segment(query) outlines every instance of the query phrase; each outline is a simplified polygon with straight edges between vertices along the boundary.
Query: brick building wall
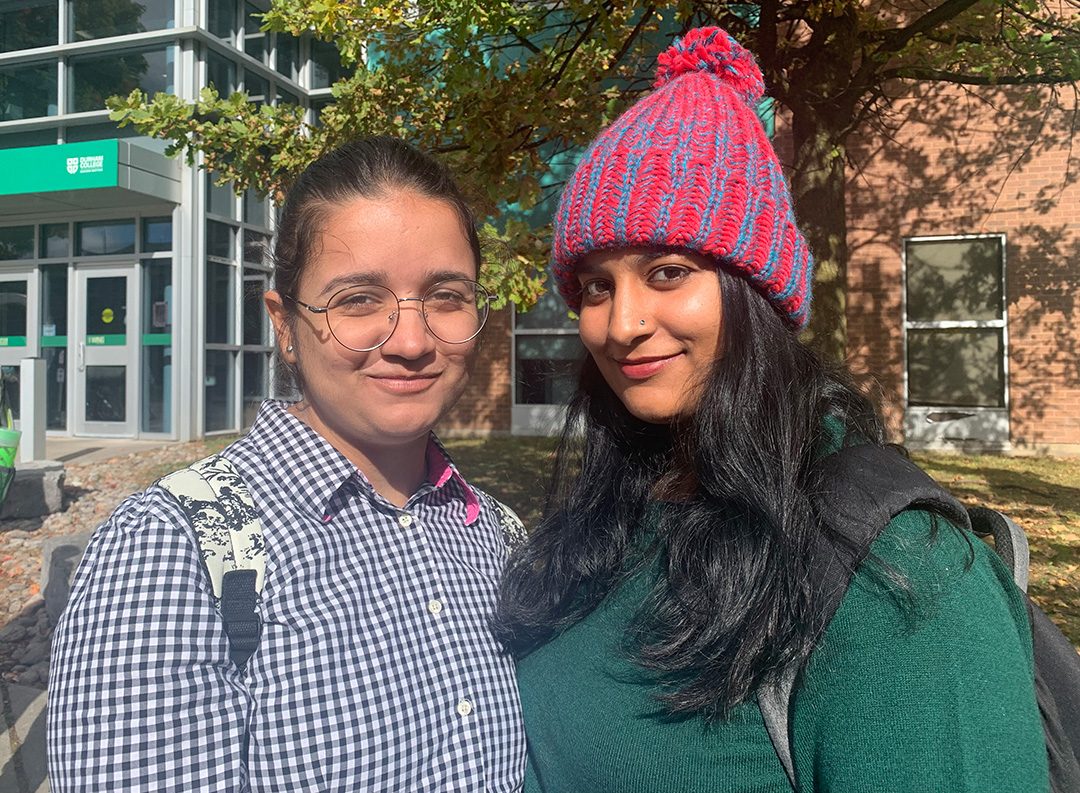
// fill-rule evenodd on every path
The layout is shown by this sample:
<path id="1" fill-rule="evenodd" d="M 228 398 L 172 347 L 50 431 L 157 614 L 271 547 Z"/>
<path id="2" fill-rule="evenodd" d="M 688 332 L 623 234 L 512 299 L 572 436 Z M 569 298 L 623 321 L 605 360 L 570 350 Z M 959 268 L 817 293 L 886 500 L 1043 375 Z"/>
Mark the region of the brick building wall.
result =
<path id="1" fill-rule="evenodd" d="M 506 308 L 492 312 L 482 333 L 479 353 L 466 391 L 452 411 L 440 425 L 437 432 L 446 437 L 457 435 L 488 435 L 509 434 L 511 425 L 511 330 L 510 326 L 511 308 Z"/>
<path id="2" fill-rule="evenodd" d="M 1080 148 L 1073 149 L 1074 126 L 1080 125 L 1075 97 L 1067 86 L 1065 108 L 1050 100 L 1050 88 L 1000 89 L 894 85 L 893 114 L 882 129 L 867 129 L 850 141 L 848 200 L 849 243 L 848 308 L 849 354 L 853 368 L 878 380 L 892 435 L 902 440 L 903 381 L 902 300 L 902 250 L 905 237 L 990 233 L 1006 234 L 1006 282 L 1011 448 L 1080 453 Z"/>

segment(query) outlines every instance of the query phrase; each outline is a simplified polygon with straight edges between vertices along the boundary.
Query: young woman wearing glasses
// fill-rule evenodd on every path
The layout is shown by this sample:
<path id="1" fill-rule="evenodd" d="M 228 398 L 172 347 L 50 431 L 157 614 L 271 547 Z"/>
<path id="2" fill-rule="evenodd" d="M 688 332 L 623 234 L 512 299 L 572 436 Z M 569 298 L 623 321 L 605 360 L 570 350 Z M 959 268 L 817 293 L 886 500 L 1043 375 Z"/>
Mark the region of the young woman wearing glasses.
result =
<path id="1" fill-rule="evenodd" d="M 223 451 L 251 492 L 265 536 L 266 572 L 258 612 L 262 632 L 257 649 L 242 670 L 230 661 L 228 643 L 189 523 L 173 497 L 156 486 L 127 500 L 93 536 L 55 640 L 49 707 L 50 771 L 53 790 L 376 791 L 515 790 L 521 783 L 525 751 L 512 665 L 486 628 L 506 552 L 498 506 L 466 482 L 431 433 L 466 387 L 489 300 L 478 282 L 480 253 L 473 217 L 447 172 L 433 160 L 394 138 L 371 138 L 351 143 L 319 159 L 298 178 L 282 208 L 275 247 L 274 289 L 265 295 L 283 364 L 290 369 L 303 397 L 294 404 L 266 401 L 248 435 Z"/>

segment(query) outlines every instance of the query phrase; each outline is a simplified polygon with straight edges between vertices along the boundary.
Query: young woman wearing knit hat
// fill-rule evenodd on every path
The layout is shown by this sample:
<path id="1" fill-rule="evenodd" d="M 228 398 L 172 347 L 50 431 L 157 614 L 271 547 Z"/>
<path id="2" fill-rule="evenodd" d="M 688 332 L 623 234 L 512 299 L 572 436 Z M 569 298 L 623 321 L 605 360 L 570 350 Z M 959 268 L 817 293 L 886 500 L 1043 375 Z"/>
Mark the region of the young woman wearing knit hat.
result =
<path id="1" fill-rule="evenodd" d="M 566 188 L 555 221 L 553 268 L 560 292 L 580 318 L 580 334 L 588 353 L 568 415 L 545 517 L 509 566 L 500 597 L 497 630 L 519 658 L 518 679 L 530 750 L 525 791 L 818 791 L 1046 791 L 1047 758 L 1033 684 L 1031 635 L 1019 590 L 1001 585 L 1007 573 L 988 547 L 937 515 L 909 508 L 890 521 L 858 568 L 834 614 L 827 614 L 820 559 L 839 545 L 817 500 L 816 464 L 841 447 L 884 443 L 881 419 L 844 371 L 825 365 L 797 340 L 810 311 L 812 262 L 778 161 L 755 113 L 763 81 L 752 56 L 721 29 L 692 30 L 660 57 L 656 87 L 593 141 Z M 798 672 L 788 720 L 792 771 L 788 779 L 757 700 L 793 671 Z"/>

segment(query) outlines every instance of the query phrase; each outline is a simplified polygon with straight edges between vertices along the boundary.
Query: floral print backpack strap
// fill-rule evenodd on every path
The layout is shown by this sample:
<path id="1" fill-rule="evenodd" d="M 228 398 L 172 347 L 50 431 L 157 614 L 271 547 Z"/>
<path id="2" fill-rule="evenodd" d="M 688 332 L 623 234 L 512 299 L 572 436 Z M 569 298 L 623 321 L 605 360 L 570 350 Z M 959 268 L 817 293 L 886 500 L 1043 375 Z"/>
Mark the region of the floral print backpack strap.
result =
<path id="1" fill-rule="evenodd" d="M 256 609 L 262 591 L 265 569 L 265 549 L 260 521 L 246 484 L 227 458 L 215 454 L 159 480 L 160 485 L 177 499 L 193 527 L 228 639 L 230 658 L 239 670 L 244 671 L 251 656 L 258 646 L 262 626 Z"/>
<path id="2" fill-rule="evenodd" d="M 512 552 L 524 543 L 527 538 L 527 532 L 523 523 L 513 509 L 485 492 L 484 495 L 497 516 L 499 520 L 503 538 L 508 550 Z"/>
<path id="3" fill-rule="evenodd" d="M 265 568 L 265 552 L 261 525 L 248 489 L 239 474 L 227 459 L 219 455 L 213 455 L 160 479 L 158 483 L 175 497 L 191 521 L 212 586 L 215 598 L 221 599 L 224 574 L 233 570 L 253 570 L 255 574 L 255 592 L 261 593 Z"/>

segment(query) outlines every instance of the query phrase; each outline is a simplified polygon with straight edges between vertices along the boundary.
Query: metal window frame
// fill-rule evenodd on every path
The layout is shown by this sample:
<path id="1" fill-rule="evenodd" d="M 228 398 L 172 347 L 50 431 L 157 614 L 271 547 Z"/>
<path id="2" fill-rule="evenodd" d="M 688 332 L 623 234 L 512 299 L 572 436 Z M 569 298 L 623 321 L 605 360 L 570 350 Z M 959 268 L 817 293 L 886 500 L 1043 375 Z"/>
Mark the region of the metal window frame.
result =
<path id="1" fill-rule="evenodd" d="M 540 338 L 579 337 L 577 327 L 563 328 L 518 328 L 518 311 L 514 306 L 511 315 L 510 371 L 511 375 L 511 433 L 515 435 L 532 435 L 551 436 L 557 433 L 564 419 L 566 406 L 561 404 L 533 404 L 517 402 L 517 338 Z"/>
<path id="2" fill-rule="evenodd" d="M 901 304 L 903 405 L 905 420 L 913 409 L 922 410 L 924 406 L 912 406 L 910 402 L 910 381 L 908 361 L 908 335 L 910 330 L 939 329 L 999 329 L 1001 333 L 1002 349 L 1003 403 L 1001 407 L 973 407 L 955 408 L 977 415 L 1003 412 L 1008 426 L 1011 412 L 1008 304 L 1008 259 L 1007 236 L 1006 232 L 987 232 L 983 233 L 940 235 L 917 235 L 901 237 Z M 996 239 L 1000 241 L 1001 253 L 1001 291 L 1000 320 L 959 320 L 921 321 L 908 319 L 908 243 L 967 241 L 965 240 Z M 951 409 L 947 407 L 936 409 L 944 412 Z"/>
<path id="3" fill-rule="evenodd" d="M 117 208 L 90 211 L 54 213 L 34 216 L 29 222 L 7 221 L 0 223 L 0 227 L 32 226 L 34 230 L 34 258 L 0 262 L 0 273 L 17 269 L 5 265 L 23 265 L 33 273 L 28 288 L 28 298 L 32 288 L 35 299 L 28 307 L 28 330 L 32 313 L 34 334 L 28 338 L 27 352 L 34 357 L 41 355 L 40 313 L 41 287 L 41 266 L 66 264 L 69 279 L 81 272 L 124 265 L 129 268 L 134 290 L 140 299 L 131 314 L 136 320 L 136 336 L 141 334 L 141 302 L 144 288 L 143 267 L 145 262 L 156 260 L 171 260 L 172 280 L 175 291 L 178 271 L 177 228 L 175 211 L 170 217 L 173 223 L 173 250 L 149 252 L 143 250 L 142 224 L 145 219 L 166 217 L 161 208 L 127 212 Z M 131 219 L 135 225 L 135 250 L 128 254 L 76 255 L 76 231 L 78 224 Z M 56 224 L 67 224 L 69 241 L 69 255 L 61 257 L 43 257 L 41 247 L 41 227 Z M 171 429 L 163 433 L 141 431 L 141 402 L 136 402 L 135 438 L 146 439 L 177 440 L 181 435 L 180 419 L 175 407 L 179 402 L 178 378 L 174 378 L 170 397 L 174 406 Z M 75 377 L 71 376 L 66 387 L 68 406 L 67 426 L 63 429 L 47 429 L 48 437 L 76 437 L 76 420 Z M 78 293 L 74 281 L 68 280 L 68 322 L 77 324 L 76 315 L 83 307 L 77 303 Z M 141 341 L 135 345 L 133 376 L 140 383 L 142 375 Z M 180 360 L 176 353 L 177 341 L 173 339 L 173 359 Z"/>

